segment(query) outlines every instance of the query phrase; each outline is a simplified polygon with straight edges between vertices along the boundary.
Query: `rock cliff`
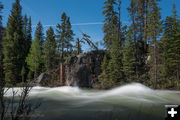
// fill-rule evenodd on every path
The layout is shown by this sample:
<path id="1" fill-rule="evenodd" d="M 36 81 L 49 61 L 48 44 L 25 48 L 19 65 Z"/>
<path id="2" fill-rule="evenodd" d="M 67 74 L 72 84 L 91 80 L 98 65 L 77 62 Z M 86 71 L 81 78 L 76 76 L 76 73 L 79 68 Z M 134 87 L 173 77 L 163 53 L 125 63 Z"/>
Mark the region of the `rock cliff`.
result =
<path id="1" fill-rule="evenodd" d="M 101 64 L 103 60 L 104 56 L 105 55 L 109 56 L 107 51 L 101 50 L 96 50 L 98 51 L 93 51 L 86 53 L 71 57 L 67 62 L 66 69 L 66 84 L 73 86 L 86 87 L 93 87 L 93 85 L 97 80 L 98 76 L 100 75 L 102 71 L 101 70 Z"/>
<path id="2" fill-rule="evenodd" d="M 65 69 L 65 80 L 64 82 L 60 82 L 58 77 L 60 72 L 59 69 L 54 70 L 49 73 L 43 73 L 38 77 L 36 81 L 36 85 L 51 86 L 64 86 L 62 85 L 71 86 L 75 86 L 92 88 L 94 84 L 97 80 L 102 71 L 101 68 L 101 64 L 105 54 L 108 58 L 109 55 L 107 51 L 103 50 L 95 50 L 97 51 L 93 51 L 85 53 L 70 57 L 66 62 L 64 69 Z"/>

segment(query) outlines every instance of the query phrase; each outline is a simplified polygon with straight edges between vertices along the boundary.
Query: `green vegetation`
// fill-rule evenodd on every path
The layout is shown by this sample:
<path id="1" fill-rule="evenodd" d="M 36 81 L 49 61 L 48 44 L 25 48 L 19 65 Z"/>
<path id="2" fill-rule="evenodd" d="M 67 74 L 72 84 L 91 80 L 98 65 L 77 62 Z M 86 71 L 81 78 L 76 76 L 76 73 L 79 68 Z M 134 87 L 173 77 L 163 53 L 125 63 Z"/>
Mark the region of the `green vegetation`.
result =
<path id="1" fill-rule="evenodd" d="M 137 61 L 136 63 L 135 53 L 134 51 L 135 47 L 134 44 L 132 40 L 132 31 L 130 27 L 129 30 L 127 33 L 126 39 L 125 43 L 126 42 L 123 49 L 123 57 L 122 61 L 123 65 L 123 70 L 125 77 L 127 81 L 128 82 L 132 82 L 135 78 L 136 73 L 135 73 Z"/>
<path id="2" fill-rule="evenodd" d="M 173 6 L 172 16 L 168 16 L 164 22 L 162 21 L 161 16 L 159 5 L 159 0 L 131 0 L 129 8 L 127 9 L 129 13 L 131 23 L 128 28 L 121 26 L 120 16 L 121 4 L 121 0 L 117 2 L 114 0 L 106 0 L 104 3 L 104 8 L 103 15 L 105 16 L 104 25 L 104 42 L 107 48 L 110 52 L 110 59 L 104 58 L 104 61 L 102 63 L 102 73 L 99 78 L 100 87 L 106 83 L 111 87 L 117 85 L 128 82 L 140 82 L 145 84 L 154 88 L 166 88 L 175 87 L 179 86 L 180 80 L 180 74 L 179 76 L 180 68 L 180 38 L 179 40 L 180 34 L 180 22 L 177 18 L 177 12 L 175 8 L 175 3 Z M 106 65 L 108 67 L 103 67 Z"/>
<path id="3" fill-rule="evenodd" d="M 0 84 L 4 83 L 4 79 L 3 68 L 3 51 L 2 44 L 3 30 L 2 23 L 2 19 L 1 13 L 0 15 Z M 0 12 L 0 14 L 2 10 L 3 8 L 3 6 L 0 1 Z"/>
<path id="4" fill-rule="evenodd" d="M 57 42 L 57 47 L 60 55 L 60 59 L 61 63 L 64 63 L 65 59 L 65 57 L 66 57 L 70 54 L 68 53 L 72 53 L 72 46 L 73 48 L 72 42 L 74 41 L 73 36 L 74 35 L 72 30 L 71 29 L 70 17 L 67 16 L 65 12 L 64 11 L 61 17 L 61 24 L 57 24 L 57 36 L 56 34 Z M 66 52 L 65 50 L 66 48 Z"/>
<path id="5" fill-rule="evenodd" d="M 46 34 L 46 38 L 44 46 L 44 58 L 46 71 L 51 71 L 49 70 L 55 69 L 56 63 L 56 44 L 54 31 L 52 27 L 51 27 L 47 30 Z"/>
<path id="6" fill-rule="evenodd" d="M 104 38 L 104 42 L 108 49 L 112 43 L 114 36 L 113 30 L 114 30 L 117 24 L 117 12 L 116 12 L 114 7 L 117 3 L 116 4 L 116 0 L 107 0 L 103 3 L 106 5 L 102 8 L 104 8 L 103 15 L 105 16 L 104 23 L 105 23 L 104 26 L 104 35 L 105 33 Z"/>
<path id="7" fill-rule="evenodd" d="M 26 59 L 26 61 L 28 65 L 31 72 L 34 72 L 34 78 L 35 78 L 39 75 L 40 71 L 40 65 L 42 62 L 42 53 L 39 41 L 37 37 L 36 37 L 34 41 L 33 41 L 31 46 L 30 51 Z"/>
<path id="8" fill-rule="evenodd" d="M 25 48 L 26 48 L 25 51 L 25 57 L 27 57 L 32 43 L 32 38 L 31 34 L 32 30 L 31 25 L 31 17 L 27 18 L 27 15 L 25 15 L 24 18 L 24 24 L 23 28 L 24 38 L 26 44 L 24 45 L 26 45 Z M 28 77 L 29 69 L 27 63 L 25 62 L 22 69 L 21 74 L 22 78 L 22 82 L 25 82 L 25 79 L 29 78 Z"/>
<path id="9" fill-rule="evenodd" d="M 107 73 L 108 73 L 108 59 L 106 55 L 105 54 L 103 61 L 101 65 L 102 72 L 99 77 L 99 82 L 98 80 L 99 84 L 99 87 L 103 88 L 107 88 L 111 87 L 111 81 L 109 81 L 109 77 Z"/>
<path id="10" fill-rule="evenodd" d="M 150 42 L 150 53 L 149 53 L 151 57 L 152 58 L 150 62 L 151 62 L 150 65 L 150 73 L 153 73 L 151 74 L 150 75 L 150 79 L 153 83 L 153 87 L 156 88 L 157 88 L 158 71 L 158 65 L 159 67 L 158 62 L 159 62 L 158 58 L 159 54 L 157 49 L 158 47 L 158 39 L 157 41 L 159 34 L 160 36 L 161 31 L 161 27 L 162 21 L 160 20 L 161 18 L 160 11 L 160 7 L 159 9 L 158 4 L 156 0 L 151 0 L 153 1 L 149 1 L 148 8 L 148 28 L 147 26 L 148 32 L 148 37 L 149 37 L 151 41 Z"/>
<path id="11" fill-rule="evenodd" d="M 176 84 L 179 84 L 180 76 L 179 74 L 180 70 L 180 33 L 180 21 L 176 18 L 178 17 L 175 8 L 175 3 L 173 6 L 173 14 L 172 16 L 168 16 L 165 21 L 163 25 L 164 30 L 162 40 L 161 38 L 160 45 L 161 60 L 160 73 L 161 83 L 165 81 L 165 82 L 169 84 L 164 84 L 163 87 L 169 87 L 176 86 Z"/>
<path id="12" fill-rule="evenodd" d="M 36 27 L 35 36 L 35 40 L 36 38 L 39 43 L 40 47 L 40 52 L 41 60 L 42 58 L 44 54 L 43 55 L 44 51 L 43 53 L 44 49 L 43 51 L 44 42 L 44 38 L 43 27 L 40 21 L 39 21 Z M 45 68 L 45 64 L 43 60 L 42 60 L 40 61 L 39 62 L 39 69 L 38 67 L 39 71 L 38 69 L 39 72 L 38 73 L 39 73 L 43 72 Z M 37 74 L 36 78 L 38 75 L 40 74 Z M 38 48 L 37 50 L 39 50 Z"/>
<path id="13" fill-rule="evenodd" d="M 43 49 L 44 38 L 43 27 L 40 21 L 39 21 L 37 25 L 35 33 L 35 37 L 37 37 L 37 41 L 38 40 L 40 44 L 41 50 Z"/>
<path id="14" fill-rule="evenodd" d="M 121 20 L 121 4 L 122 0 L 105 0 L 102 14 L 104 15 L 104 24 L 103 28 L 104 36 L 103 40 L 105 49 L 109 52 L 109 56 L 104 56 L 101 66 L 102 72 L 99 76 L 97 82 L 100 88 L 108 88 L 128 82 L 140 82 L 154 88 L 168 88 L 177 87 L 180 83 L 180 21 L 178 17 L 175 4 L 173 4 L 172 16 L 167 16 L 164 21 L 161 17 L 161 9 L 159 6 L 160 0 L 130 0 L 130 4 L 127 9 L 130 19 L 130 24 L 127 26 L 123 26 Z M 83 53 L 82 44 L 87 43 L 93 50 L 98 50 L 97 45 L 93 43 L 90 36 L 82 32 L 82 38 L 74 40 L 74 33 L 72 29 L 70 18 L 65 12 L 62 13 L 60 23 L 57 24 L 55 33 L 51 26 L 46 32 L 45 36 L 43 32 L 43 26 L 39 20 L 36 29 L 34 38 L 32 38 L 31 17 L 23 16 L 21 14 L 21 9 L 20 0 L 16 0 L 12 8 L 7 24 L 7 28 L 3 28 L 1 23 L 2 17 L 0 15 L 0 81 L 5 80 L 7 85 L 13 85 L 20 84 L 28 78 L 33 79 L 40 75 L 43 72 L 51 72 L 55 69 L 59 68 L 60 64 L 65 64 L 64 62 L 68 60 L 71 56 Z M 3 7 L 0 3 L 0 12 Z"/>
<path id="15" fill-rule="evenodd" d="M 16 1 L 13 5 L 13 7 L 11 11 L 11 15 L 10 15 L 7 23 L 6 34 L 3 41 L 3 46 L 4 60 L 3 58 L 4 64 L 4 70 L 6 83 L 13 84 L 14 86 L 17 82 L 21 82 L 21 69 L 22 69 L 25 62 L 25 50 L 26 45 L 23 34 L 23 18 L 21 14 L 21 9 L 20 2 L 21 1 L 17 0 Z"/>
<path id="16" fill-rule="evenodd" d="M 80 44 L 85 42 L 84 41 L 79 39 L 78 37 L 76 40 L 75 50 L 76 48 L 76 54 L 79 54 L 83 52 L 82 49 L 82 45 Z"/>

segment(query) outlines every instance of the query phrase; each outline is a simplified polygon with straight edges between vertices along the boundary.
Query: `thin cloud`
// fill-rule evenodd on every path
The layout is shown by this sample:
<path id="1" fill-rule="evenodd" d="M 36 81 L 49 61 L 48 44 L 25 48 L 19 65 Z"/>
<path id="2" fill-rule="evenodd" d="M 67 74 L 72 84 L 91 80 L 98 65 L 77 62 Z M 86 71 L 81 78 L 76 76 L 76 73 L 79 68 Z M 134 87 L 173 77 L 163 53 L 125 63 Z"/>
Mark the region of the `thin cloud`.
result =
<path id="1" fill-rule="evenodd" d="M 71 25 L 74 26 L 79 26 L 92 25 L 100 25 L 104 23 L 102 22 L 91 22 L 89 23 L 75 23 Z M 43 25 L 43 27 L 51 27 L 49 26 L 54 27 L 57 25 Z M 37 26 L 36 25 L 32 25 L 33 28 Z"/>
<path id="2" fill-rule="evenodd" d="M 100 22 L 95 22 L 93 23 L 82 23 L 72 24 L 72 26 L 76 26 L 87 25 L 100 25 L 104 23 Z"/>

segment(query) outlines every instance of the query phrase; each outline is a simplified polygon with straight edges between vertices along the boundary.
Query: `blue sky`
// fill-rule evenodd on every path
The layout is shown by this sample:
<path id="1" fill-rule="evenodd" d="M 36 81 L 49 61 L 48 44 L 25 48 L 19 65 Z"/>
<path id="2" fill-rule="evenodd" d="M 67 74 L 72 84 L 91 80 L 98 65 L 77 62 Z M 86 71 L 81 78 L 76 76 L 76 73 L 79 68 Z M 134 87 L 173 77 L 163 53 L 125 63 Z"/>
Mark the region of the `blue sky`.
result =
<path id="1" fill-rule="evenodd" d="M 103 29 L 102 31 L 103 26 L 102 22 L 104 18 L 102 14 L 102 9 L 104 0 L 21 0 L 21 4 L 23 8 L 23 15 L 26 14 L 32 18 L 33 32 L 35 29 L 35 27 L 39 20 L 41 21 L 41 22 L 44 26 L 44 34 L 50 25 L 54 26 L 54 30 L 56 29 L 55 24 L 60 23 L 60 19 L 62 12 L 66 12 L 67 15 L 70 16 L 73 27 L 74 33 L 76 34 L 75 38 L 81 36 L 81 32 L 87 33 L 87 34 L 91 36 L 91 37 L 94 42 L 98 41 L 102 41 L 103 35 Z M 161 13 L 163 18 L 164 18 L 169 15 L 171 15 L 173 0 L 161 0 L 161 2 L 160 6 L 162 9 Z M 12 3 L 16 0 L 1 0 L 4 6 L 3 15 L 3 25 L 6 26 L 6 23 L 12 7 Z M 126 8 L 129 6 L 130 0 L 122 0 L 122 6 L 121 19 L 124 25 L 129 23 L 129 17 Z M 177 12 L 178 10 L 178 15 L 179 15 L 180 7 L 179 8 L 180 2 L 180 0 L 175 0 Z M 86 45 L 82 47 L 89 49 Z"/>

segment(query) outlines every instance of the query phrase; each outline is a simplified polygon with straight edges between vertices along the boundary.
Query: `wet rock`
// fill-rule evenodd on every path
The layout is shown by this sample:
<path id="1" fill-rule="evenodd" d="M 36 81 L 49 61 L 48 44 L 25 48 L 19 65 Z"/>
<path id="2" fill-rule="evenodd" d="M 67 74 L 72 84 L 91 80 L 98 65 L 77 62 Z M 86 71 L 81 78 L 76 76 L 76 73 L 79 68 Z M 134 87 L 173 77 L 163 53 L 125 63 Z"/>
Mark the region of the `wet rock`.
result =
<path id="1" fill-rule="evenodd" d="M 109 56 L 108 52 L 104 50 L 96 50 L 98 51 L 93 51 L 86 53 L 71 57 L 67 63 L 66 68 L 66 83 L 67 83 L 72 86 L 76 86 L 76 85 L 80 87 L 87 87 L 91 88 L 95 82 L 96 82 L 98 77 L 101 73 L 101 64 L 103 60 L 104 56 L 105 55 Z"/>

